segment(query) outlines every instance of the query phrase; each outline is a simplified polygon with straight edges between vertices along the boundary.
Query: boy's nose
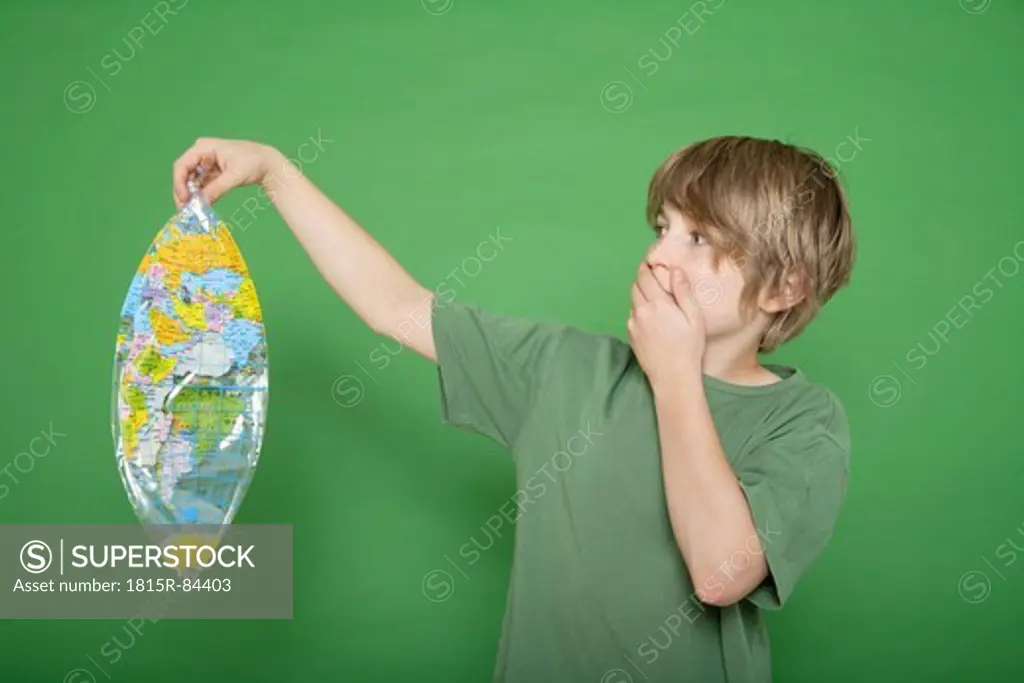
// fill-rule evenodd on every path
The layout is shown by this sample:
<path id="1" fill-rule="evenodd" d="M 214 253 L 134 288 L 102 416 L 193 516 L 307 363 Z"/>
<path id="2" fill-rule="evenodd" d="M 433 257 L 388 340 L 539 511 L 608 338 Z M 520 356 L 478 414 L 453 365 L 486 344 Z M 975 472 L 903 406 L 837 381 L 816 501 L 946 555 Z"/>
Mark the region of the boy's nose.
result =
<path id="1" fill-rule="evenodd" d="M 647 263 L 654 269 L 663 269 L 667 271 L 673 266 L 674 262 L 670 257 L 669 251 L 662 241 L 651 247 L 648 251 L 646 257 Z"/>
<path id="2" fill-rule="evenodd" d="M 645 257 L 648 264 L 652 267 L 660 265 L 661 266 L 665 266 L 666 262 L 663 255 L 664 253 L 660 243 L 650 245 Z"/>

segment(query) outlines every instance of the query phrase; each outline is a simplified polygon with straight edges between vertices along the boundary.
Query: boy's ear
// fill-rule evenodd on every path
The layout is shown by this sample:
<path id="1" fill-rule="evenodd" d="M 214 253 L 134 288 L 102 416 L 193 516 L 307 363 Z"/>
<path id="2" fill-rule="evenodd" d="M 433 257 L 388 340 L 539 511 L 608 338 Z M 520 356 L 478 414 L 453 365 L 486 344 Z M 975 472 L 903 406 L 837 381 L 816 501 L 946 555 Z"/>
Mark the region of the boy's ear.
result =
<path id="1" fill-rule="evenodd" d="M 766 292 L 762 294 L 759 306 L 764 312 L 773 314 L 787 310 L 795 306 L 805 299 L 807 295 L 805 280 L 799 273 L 789 273 L 785 279 L 781 290 L 772 293 Z"/>

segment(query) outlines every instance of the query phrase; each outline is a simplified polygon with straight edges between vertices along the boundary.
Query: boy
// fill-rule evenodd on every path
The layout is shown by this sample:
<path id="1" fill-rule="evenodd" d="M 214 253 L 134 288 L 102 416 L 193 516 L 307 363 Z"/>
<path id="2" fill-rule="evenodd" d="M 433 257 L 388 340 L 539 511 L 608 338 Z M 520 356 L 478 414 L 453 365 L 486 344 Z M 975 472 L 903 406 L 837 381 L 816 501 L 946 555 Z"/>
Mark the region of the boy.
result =
<path id="1" fill-rule="evenodd" d="M 211 202 L 238 184 L 259 183 L 331 286 L 373 330 L 408 345 L 438 365 L 443 421 L 490 437 L 513 453 L 519 485 L 515 554 L 494 680 L 502 683 L 758 682 L 771 680 L 768 638 L 761 611 L 780 608 L 829 539 L 848 485 L 850 436 L 842 405 L 830 392 L 812 383 L 796 368 L 759 364 L 758 353 L 771 351 L 803 330 L 824 303 L 848 282 L 855 253 L 851 222 L 834 170 L 818 155 L 780 142 L 746 137 L 719 137 L 688 145 L 661 164 L 649 185 L 647 215 L 656 235 L 633 284 L 628 342 L 562 325 L 497 315 L 469 303 L 440 300 L 413 280 L 382 247 L 275 150 L 252 142 L 200 138 L 173 166 L 176 203 L 186 199 L 185 178 L 202 161 L 214 170 L 203 190 Z M 410 329 L 409 315 L 426 300 L 431 314 Z"/>

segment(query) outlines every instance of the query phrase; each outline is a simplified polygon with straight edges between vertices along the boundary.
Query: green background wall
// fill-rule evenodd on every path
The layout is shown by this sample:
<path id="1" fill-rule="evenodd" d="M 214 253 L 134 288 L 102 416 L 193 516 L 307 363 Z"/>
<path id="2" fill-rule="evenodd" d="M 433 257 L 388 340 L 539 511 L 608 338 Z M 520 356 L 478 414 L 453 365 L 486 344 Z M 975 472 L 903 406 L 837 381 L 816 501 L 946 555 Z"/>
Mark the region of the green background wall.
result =
<path id="1" fill-rule="evenodd" d="M 777 680 L 789 682 L 1021 680 L 1024 569 L 1009 541 L 1024 549 L 1024 454 L 1020 434 L 1024 289 L 1019 179 L 1024 113 L 1024 6 L 1018 0 L 706 1 L 715 11 L 698 19 L 701 3 L 454 0 L 344 3 L 198 0 L 92 2 L 5 1 L 0 9 L 0 48 L 3 198 L 0 469 L 50 425 L 64 436 L 0 499 L 0 524 L 133 522 L 116 470 L 109 426 L 111 367 L 118 313 L 133 270 L 156 231 L 171 213 L 170 164 L 199 135 L 267 141 L 290 155 L 317 133 L 332 141 L 304 151 L 308 176 L 361 221 L 426 286 L 449 282 L 461 298 L 505 313 L 557 319 L 624 336 L 631 279 L 650 237 L 642 216 L 647 179 L 665 154 L 690 141 L 727 132 L 775 137 L 814 148 L 841 163 L 860 243 L 854 278 L 806 334 L 774 355 L 834 389 L 845 405 L 855 434 L 852 485 L 833 543 L 782 613 L 770 615 Z M 269 335 L 272 396 L 262 462 L 237 522 L 295 525 L 294 621 L 163 621 L 150 625 L 103 675 L 91 662 L 114 637 L 128 641 L 120 621 L 9 621 L 0 623 L 0 682 L 61 681 L 76 667 L 103 681 L 488 681 L 496 651 L 512 546 L 511 529 L 437 603 L 426 598 L 421 585 L 507 501 L 515 489 L 509 458 L 485 439 L 441 426 L 435 368 L 406 350 L 380 366 L 381 343 L 322 282 L 275 212 L 265 207 L 235 232 L 259 290 Z M 468 258 L 497 229 L 512 242 L 479 272 Z M 216 206 L 225 218 L 258 194 L 252 188 L 234 192 Z"/>

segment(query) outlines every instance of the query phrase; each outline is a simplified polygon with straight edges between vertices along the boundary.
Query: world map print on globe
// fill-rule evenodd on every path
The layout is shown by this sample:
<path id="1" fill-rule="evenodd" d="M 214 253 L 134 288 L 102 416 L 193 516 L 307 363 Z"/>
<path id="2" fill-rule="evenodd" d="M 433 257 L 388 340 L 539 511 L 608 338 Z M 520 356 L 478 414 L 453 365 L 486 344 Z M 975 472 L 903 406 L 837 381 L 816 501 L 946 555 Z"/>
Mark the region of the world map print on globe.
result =
<path id="1" fill-rule="evenodd" d="M 246 264 L 226 224 L 219 220 L 201 195 L 194 195 L 157 235 L 138 268 L 122 307 L 115 357 L 113 423 L 118 468 L 135 513 L 143 524 L 229 524 L 237 511 L 258 463 L 267 409 L 268 370 L 266 340 L 261 309 Z"/>

